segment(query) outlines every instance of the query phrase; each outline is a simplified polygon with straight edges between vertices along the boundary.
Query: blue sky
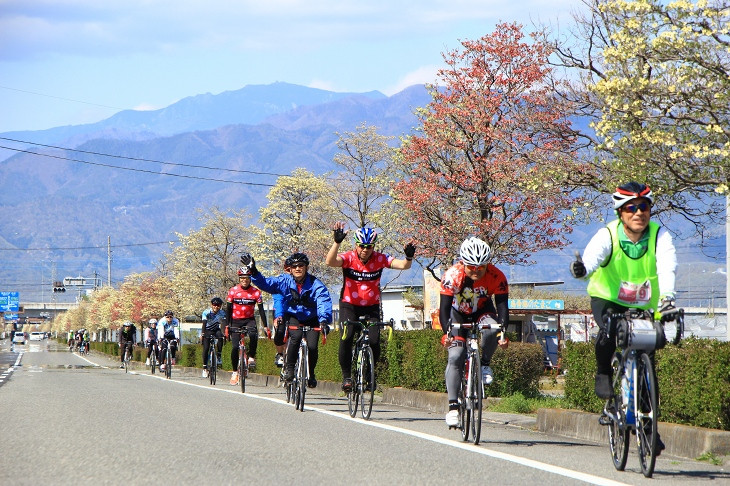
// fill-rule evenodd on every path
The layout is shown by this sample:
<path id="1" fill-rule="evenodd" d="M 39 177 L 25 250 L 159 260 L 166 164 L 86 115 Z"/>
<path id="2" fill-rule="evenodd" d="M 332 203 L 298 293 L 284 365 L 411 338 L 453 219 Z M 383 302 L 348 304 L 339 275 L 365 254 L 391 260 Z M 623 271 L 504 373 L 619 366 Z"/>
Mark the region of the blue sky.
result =
<path id="1" fill-rule="evenodd" d="M 474 39 L 491 32 L 499 21 L 517 21 L 529 29 L 538 22 L 567 27 L 571 22 L 571 12 L 582 7 L 580 0 L 420 0 L 416 1 L 352 0 L 205 0 L 0 0 L 0 131 L 31 130 L 99 121 L 123 109 L 158 109 L 187 96 L 235 90 L 250 84 L 267 84 L 280 81 L 338 91 L 361 92 L 375 90 L 391 95 L 410 85 L 434 81 L 436 69 L 443 66 L 441 52 L 459 47 L 459 39 Z"/>

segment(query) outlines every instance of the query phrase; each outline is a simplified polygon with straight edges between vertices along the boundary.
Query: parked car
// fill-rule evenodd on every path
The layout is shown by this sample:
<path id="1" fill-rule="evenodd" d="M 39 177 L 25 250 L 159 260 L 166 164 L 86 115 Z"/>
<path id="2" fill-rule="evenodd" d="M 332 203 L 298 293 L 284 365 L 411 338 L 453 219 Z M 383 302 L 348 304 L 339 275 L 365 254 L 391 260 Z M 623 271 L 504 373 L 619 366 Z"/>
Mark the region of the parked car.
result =
<path id="1" fill-rule="evenodd" d="M 30 340 L 33 341 L 42 341 L 44 338 L 44 333 L 42 332 L 31 332 L 30 335 Z"/>
<path id="2" fill-rule="evenodd" d="M 25 345 L 27 340 L 26 341 L 26 336 L 24 332 L 18 331 L 16 331 L 13 337 L 13 338 L 12 342 L 21 344 Z"/>

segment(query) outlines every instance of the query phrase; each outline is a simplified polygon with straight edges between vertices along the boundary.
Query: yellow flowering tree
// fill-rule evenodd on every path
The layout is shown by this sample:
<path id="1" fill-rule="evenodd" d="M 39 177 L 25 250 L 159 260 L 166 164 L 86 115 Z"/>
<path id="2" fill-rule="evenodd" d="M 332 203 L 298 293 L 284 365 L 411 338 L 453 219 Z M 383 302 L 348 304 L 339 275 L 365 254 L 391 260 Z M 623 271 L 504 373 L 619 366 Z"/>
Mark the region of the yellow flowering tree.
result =
<path id="1" fill-rule="evenodd" d="M 730 2 L 726 0 L 585 0 L 588 14 L 578 18 L 575 30 L 555 43 L 558 64 L 580 74 L 579 80 L 567 94 L 582 104 L 582 114 L 591 118 L 593 131 L 583 133 L 597 150 L 593 171 L 579 173 L 576 182 L 611 192 L 617 183 L 629 180 L 646 181 L 660 197 L 663 193 L 671 197 L 660 198 L 658 211 L 667 210 L 681 214 L 694 223 L 700 232 L 707 221 L 701 215 L 708 214 L 710 224 L 724 219 L 725 199 L 716 195 L 727 193 L 730 162 Z"/>

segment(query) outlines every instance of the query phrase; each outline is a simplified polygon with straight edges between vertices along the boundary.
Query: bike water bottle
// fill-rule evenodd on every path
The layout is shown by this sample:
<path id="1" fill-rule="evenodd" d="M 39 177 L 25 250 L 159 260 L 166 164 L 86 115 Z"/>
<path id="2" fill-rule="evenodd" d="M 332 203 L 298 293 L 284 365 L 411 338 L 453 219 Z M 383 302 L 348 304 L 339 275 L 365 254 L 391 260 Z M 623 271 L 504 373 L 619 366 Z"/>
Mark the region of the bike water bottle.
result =
<path id="1" fill-rule="evenodd" d="M 627 361 L 622 380 L 623 391 L 622 396 L 624 403 L 626 414 L 626 423 L 633 426 L 635 423 L 634 403 L 633 390 L 633 372 L 635 365 L 635 360 L 631 358 Z"/>

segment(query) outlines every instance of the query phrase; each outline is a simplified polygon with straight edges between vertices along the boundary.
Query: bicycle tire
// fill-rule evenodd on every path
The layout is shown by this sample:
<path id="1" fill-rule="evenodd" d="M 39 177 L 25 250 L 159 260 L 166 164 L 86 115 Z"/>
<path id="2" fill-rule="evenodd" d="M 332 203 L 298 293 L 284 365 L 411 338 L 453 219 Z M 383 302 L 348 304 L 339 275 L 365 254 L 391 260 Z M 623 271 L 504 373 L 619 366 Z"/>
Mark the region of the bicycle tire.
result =
<path id="1" fill-rule="evenodd" d="M 348 399 L 348 408 L 350 416 L 354 418 L 357 413 L 359 402 L 359 394 L 360 380 L 361 376 L 359 363 L 362 361 L 362 348 L 358 348 L 353 355 L 353 361 L 351 369 L 352 384 L 350 391 L 347 395 Z"/>
<path id="2" fill-rule="evenodd" d="M 375 381 L 374 356 L 371 348 L 368 346 L 363 348 L 363 354 L 360 371 L 361 380 L 359 380 L 361 384 L 360 396 L 361 414 L 363 419 L 368 420 L 371 416 L 375 390 L 374 391 Z"/>
<path id="3" fill-rule="evenodd" d="M 241 346 L 239 349 L 239 385 L 240 383 L 242 393 L 245 393 L 246 389 L 246 379 L 248 372 L 248 365 L 247 361 L 248 359 L 246 351 L 245 346 Z"/>
<path id="4" fill-rule="evenodd" d="M 308 360 L 307 345 L 300 345 L 299 356 L 299 361 L 296 378 L 297 380 L 297 402 L 298 408 L 302 413 L 304 410 L 304 406 L 305 400 L 308 375 Z"/>
<path id="5" fill-rule="evenodd" d="M 469 360 L 465 361 L 465 369 L 462 375 L 461 380 L 458 398 L 459 403 L 459 407 L 458 411 L 459 415 L 459 427 L 461 431 L 462 439 L 465 442 L 469 440 L 470 428 L 470 414 L 467 408 L 468 392 L 468 375 L 470 367 Z"/>
<path id="6" fill-rule="evenodd" d="M 157 364 L 156 355 L 155 349 L 153 347 L 150 357 L 151 374 L 155 374 L 155 369 Z"/>
<path id="7" fill-rule="evenodd" d="M 653 366 L 649 357 L 646 353 L 642 353 L 637 361 L 637 384 L 636 391 L 637 395 L 636 428 L 638 455 L 643 475 L 648 478 L 652 478 L 656 460 L 658 404 Z"/>
<path id="8" fill-rule="evenodd" d="M 125 346 L 124 365 L 125 369 L 125 373 L 129 372 L 128 371 L 130 359 L 130 354 L 128 346 Z M 83 352 L 82 350 L 82 354 L 83 356 Z"/>
<path id="9" fill-rule="evenodd" d="M 469 390 L 470 412 L 471 429 L 472 435 L 472 440 L 475 445 L 479 444 L 481 433 L 482 405 L 483 395 L 483 386 L 478 356 L 474 354 L 471 357 L 472 364 L 471 369 L 471 389 Z"/>
<path id="10" fill-rule="evenodd" d="M 611 364 L 613 375 L 613 386 L 614 392 L 612 397 L 607 400 L 606 407 L 615 410 L 615 416 L 619 419 L 617 421 L 609 417 L 608 434 L 610 451 L 615 469 L 619 471 L 623 471 L 626 465 L 629 451 L 629 439 L 630 431 L 626 424 L 626 418 L 622 403 L 621 392 L 622 394 L 621 381 L 624 371 L 622 364 L 621 354 L 615 353 L 611 360 Z"/>
<path id="11" fill-rule="evenodd" d="M 208 360 L 209 381 L 211 385 L 215 385 L 217 380 L 217 361 L 216 346 L 212 339 L 210 345 Z"/>
<path id="12" fill-rule="evenodd" d="M 171 377 L 172 360 L 170 348 L 170 343 L 168 343 L 168 345 L 166 349 L 165 366 L 165 377 L 168 379 L 172 378 Z"/>

